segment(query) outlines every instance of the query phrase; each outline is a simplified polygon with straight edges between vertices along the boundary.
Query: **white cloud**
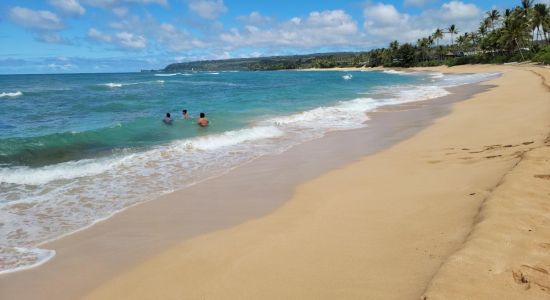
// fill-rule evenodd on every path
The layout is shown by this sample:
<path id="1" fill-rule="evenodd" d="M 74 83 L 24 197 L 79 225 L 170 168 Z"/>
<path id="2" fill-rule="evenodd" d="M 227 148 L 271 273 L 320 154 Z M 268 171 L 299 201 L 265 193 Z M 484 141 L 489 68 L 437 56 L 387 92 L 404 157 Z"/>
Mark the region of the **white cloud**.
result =
<path id="1" fill-rule="evenodd" d="M 251 25 L 247 25 L 241 30 L 234 28 L 227 32 L 221 34 L 220 38 L 227 46 L 236 48 L 253 46 L 260 47 L 271 47 L 286 46 L 308 48 L 323 46 L 347 46 L 355 44 L 361 39 L 356 23 L 351 16 L 340 10 L 331 10 L 333 11 L 312 12 L 305 18 L 293 18 L 288 21 L 274 25 L 270 28 L 264 29 Z"/>
<path id="2" fill-rule="evenodd" d="M 126 7 L 116 7 L 111 10 L 113 14 L 120 18 L 127 16 L 128 12 L 128 8 Z"/>
<path id="3" fill-rule="evenodd" d="M 195 48 L 203 48 L 207 46 L 204 42 L 198 39 L 193 37 L 188 31 L 177 28 L 171 24 L 167 23 L 162 23 L 156 28 L 157 33 L 155 36 L 157 37 L 159 42 L 160 42 L 166 46 L 172 51 L 178 51 L 187 50 Z"/>
<path id="4" fill-rule="evenodd" d="M 442 20 L 456 21 L 473 19 L 477 19 L 480 15 L 481 11 L 476 5 L 472 4 L 466 4 L 460 1 L 451 1 L 451 2 L 443 4 L 441 8 L 438 13 Z"/>
<path id="5" fill-rule="evenodd" d="M 129 4 L 152 4 L 167 5 L 167 0 L 81 0 L 85 3 L 92 6 L 104 8 L 108 8 Z"/>
<path id="6" fill-rule="evenodd" d="M 80 4 L 77 0 L 49 0 L 50 4 L 57 8 L 62 12 L 65 14 L 70 15 L 77 15 L 81 16 L 85 14 L 85 9 Z"/>
<path id="7" fill-rule="evenodd" d="M 88 31 L 87 36 L 92 39 L 98 41 L 110 44 L 113 44 L 122 48 L 131 49 L 143 49 L 147 47 L 147 40 L 144 36 L 124 31 L 115 33 L 111 35 L 100 31 L 95 28 L 90 28 Z"/>
<path id="8" fill-rule="evenodd" d="M 99 41 L 106 42 L 108 43 L 112 41 L 112 37 L 94 28 L 90 28 L 87 35 L 91 38 Z"/>
<path id="9" fill-rule="evenodd" d="M 216 19 L 220 15 L 227 12 L 227 8 L 224 4 L 223 0 L 188 0 L 188 8 L 193 12 L 199 15 L 200 17 L 208 19 Z"/>
<path id="10" fill-rule="evenodd" d="M 58 44 L 63 43 L 65 42 L 62 37 L 55 33 L 44 33 L 39 36 L 38 35 L 38 40 L 48 43 L 53 44 Z"/>
<path id="11" fill-rule="evenodd" d="M 17 6 L 11 9 L 9 15 L 11 21 L 21 26 L 32 30 L 51 31 L 60 30 L 64 27 L 62 21 L 56 14 L 49 11 L 42 10 L 37 11 Z"/>
<path id="12" fill-rule="evenodd" d="M 252 11 L 249 15 L 243 16 L 238 16 L 237 19 L 238 20 L 248 24 L 257 25 L 268 23 L 272 21 L 272 18 L 263 15 L 256 11 Z"/>
<path id="13" fill-rule="evenodd" d="M 399 13 L 393 5 L 389 4 L 378 3 L 373 5 L 367 5 L 363 12 L 365 19 L 364 24 L 364 28 L 370 40 L 377 44 L 387 43 L 392 40 L 397 40 L 401 42 L 412 41 L 421 36 L 424 36 L 430 33 L 431 29 L 419 27 L 414 24 L 414 18 L 406 14 Z"/>
<path id="14" fill-rule="evenodd" d="M 407 6 L 415 6 L 420 7 L 432 2 L 436 1 L 434 0 L 404 0 L 404 5 Z"/>
<path id="15" fill-rule="evenodd" d="M 146 48 L 147 46 L 147 40 L 142 36 L 126 32 L 120 32 L 116 34 L 115 33 L 116 41 L 120 46 L 121 46 L 125 48 L 140 49 Z"/>
<path id="16" fill-rule="evenodd" d="M 365 31 L 369 40 L 378 45 L 384 45 L 393 40 L 397 40 L 400 42 L 414 42 L 416 39 L 430 35 L 437 28 L 446 28 L 453 23 L 463 32 L 474 30 L 478 24 L 481 14 L 481 10 L 473 4 L 466 4 L 460 1 L 452 1 L 442 4 L 438 9 L 424 10 L 420 15 L 411 15 L 399 12 L 393 5 L 380 3 L 365 6 L 363 13 L 365 19 L 364 24 Z"/>
<path id="17" fill-rule="evenodd" d="M 368 23 L 365 27 L 372 27 L 373 25 L 380 26 L 386 26 L 397 25 L 403 22 L 407 22 L 409 16 L 405 14 L 400 14 L 397 10 L 393 5 L 389 4 L 378 3 L 377 5 L 367 6 L 364 10 L 363 14 Z"/>
<path id="18" fill-rule="evenodd" d="M 66 64 L 61 64 L 51 63 L 46 66 L 49 68 L 56 71 L 68 71 L 76 68 L 77 66 L 73 64 L 68 63 Z"/>

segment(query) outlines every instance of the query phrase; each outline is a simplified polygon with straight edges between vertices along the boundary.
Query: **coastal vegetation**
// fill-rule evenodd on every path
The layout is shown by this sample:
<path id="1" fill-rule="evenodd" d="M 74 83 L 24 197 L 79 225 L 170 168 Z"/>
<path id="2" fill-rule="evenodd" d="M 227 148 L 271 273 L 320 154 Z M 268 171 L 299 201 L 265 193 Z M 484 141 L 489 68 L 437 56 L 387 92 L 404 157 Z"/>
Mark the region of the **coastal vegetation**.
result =
<path id="1" fill-rule="evenodd" d="M 535 4 L 533 0 L 522 0 L 518 6 L 502 11 L 494 9 L 485 13 L 476 31 L 462 32 L 458 26 L 451 24 L 445 28 L 438 28 L 430 35 L 419 39 L 414 43 L 402 43 L 393 40 L 388 47 L 362 52 L 331 53 L 303 55 L 203 61 L 170 64 L 162 71 L 169 72 L 188 70 L 271 70 L 317 68 L 350 67 L 402 67 L 473 64 L 484 63 L 500 63 L 531 61 L 550 65 L 550 7 L 542 3 Z"/>

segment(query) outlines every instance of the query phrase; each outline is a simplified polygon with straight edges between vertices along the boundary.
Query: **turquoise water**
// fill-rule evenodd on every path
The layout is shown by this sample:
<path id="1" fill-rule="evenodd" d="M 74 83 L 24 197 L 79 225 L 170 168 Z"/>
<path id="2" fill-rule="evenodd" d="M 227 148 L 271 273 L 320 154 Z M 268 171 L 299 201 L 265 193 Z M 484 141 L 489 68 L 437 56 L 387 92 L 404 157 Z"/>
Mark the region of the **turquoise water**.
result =
<path id="1" fill-rule="evenodd" d="M 357 128 L 368 126 L 366 113 L 382 105 L 429 99 L 449 94 L 445 87 L 481 81 L 497 75 L 493 74 L 470 75 L 412 74 L 396 72 L 348 72 L 330 71 L 318 72 L 281 71 L 277 72 L 226 72 L 162 74 L 142 73 L 114 74 L 14 75 L 0 75 L 0 273 L 31 267 L 44 262 L 56 253 L 51 250 L 39 248 L 40 244 L 91 225 L 131 205 L 218 175 L 262 155 L 280 153 L 297 144 L 320 137 L 331 131 Z M 196 125 L 196 116 L 203 111 L 212 122 L 204 129 Z M 165 125 L 161 121 L 167 111 L 174 117 L 173 125 Z M 185 121 L 181 116 L 181 109 L 187 109 L 192 117 Z"/>
<path id="2" fill-rule="evenodd" d="M 65 161 L 99 156 L 130 148 L 136 150 L 169 141 L 242 128 L 257 120 L 268 116 L 289 114 L 323 105 L 330 105 L 339 100 L 349 100 L 377 86 L 415 82 L 418 77 L 366 72 L 356 73 L 353 80 L 342 80 L 342 72 L 255 72 L 197 73 L 188 75 L 158 76 L 137 73 L 123 74 L 32 75 L 10 76 L 0 76 L 1 92 L 23 92 L 22 96 L 12 98 L 4 97 L 0 103 L 0 164 L 38 166 Z M 200 112 L 205 112 L 213 124 L 206 130 L 199 129 L 190 122 L 180 120 L 181 109 L 188 109 L 193 118 Z M 169 111 L 177 121 L 168 128 L 158 121 Z"/>

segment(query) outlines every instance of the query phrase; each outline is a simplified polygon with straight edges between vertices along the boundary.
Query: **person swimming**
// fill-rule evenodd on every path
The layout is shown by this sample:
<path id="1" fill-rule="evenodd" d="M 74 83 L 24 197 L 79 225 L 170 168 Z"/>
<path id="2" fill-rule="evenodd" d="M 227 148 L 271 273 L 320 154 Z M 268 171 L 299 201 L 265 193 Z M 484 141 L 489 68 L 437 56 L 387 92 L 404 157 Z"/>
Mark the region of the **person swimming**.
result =
<path id="1" fill-rule="evenodd" d="M 206 117 L 204 113 L 201 112 L 197 124 L 202 127 L 205 127 L 209 125 L 209 121 Z"/>
<path id="2" fill-rule="evenodd" d="M 182 118 L 185 119 L 189 119 L 188 111 L 185 109 L 183 110 L 182 111 Z"/>
<path id="3" fill-rule="evenodd" d="M 171 119 L 171 115 L 170 113 L 166 113 L 166 115 L 163 120 L 164 123 L 168 125 L 171 125 L 173 121 L 172 117 Z"/>

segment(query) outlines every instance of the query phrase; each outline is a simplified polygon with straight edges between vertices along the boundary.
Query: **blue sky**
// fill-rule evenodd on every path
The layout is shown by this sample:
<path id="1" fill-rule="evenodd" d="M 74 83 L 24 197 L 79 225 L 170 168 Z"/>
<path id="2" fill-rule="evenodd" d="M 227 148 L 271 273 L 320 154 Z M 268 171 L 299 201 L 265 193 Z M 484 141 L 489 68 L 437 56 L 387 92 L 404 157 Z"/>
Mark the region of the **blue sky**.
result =
<path id="1" fill-rule="evenodd" d="M 121 72 L 163 68 L 166 64 L 180 61 L 308 53 L 334 51 L 359 51 L 387 45 L 390 40 L 413 41 L 432 32 L 436 28 L 456 24 L 461 32 L 475 29 L 486 10 L 494 8 L 502 9 L 516 6 L 520 1 L 488 1 L 386 0 L 379 1 L 295 0 L 262 1 L 224 0 L 56 0 L 28 1 L 2 0 L 0 7 L 0 74 L 19 73 Z M 550 3 L 550 0 L 540 0 L 536 2 Z"/>

